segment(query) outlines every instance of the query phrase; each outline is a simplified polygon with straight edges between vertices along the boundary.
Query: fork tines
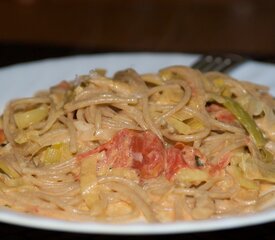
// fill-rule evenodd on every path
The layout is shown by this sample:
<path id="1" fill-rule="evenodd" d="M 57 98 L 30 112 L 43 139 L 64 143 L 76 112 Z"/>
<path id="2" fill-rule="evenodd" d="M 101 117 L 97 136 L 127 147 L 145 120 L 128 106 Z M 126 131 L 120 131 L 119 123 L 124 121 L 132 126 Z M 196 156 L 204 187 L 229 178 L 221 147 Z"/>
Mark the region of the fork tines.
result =
<path id="1" fill-rule="evenodd" d="M 204 55 L 193 64 L 192 67 L 193 68 L 197 69 L 203 72 L 213 71 L 226 72 L 227 72 L 237 65 L 238 65 L 244 61 L 244 58 L 238 55 L 232 54 L 229 54 L 221 56 L 211 55 Z"/>

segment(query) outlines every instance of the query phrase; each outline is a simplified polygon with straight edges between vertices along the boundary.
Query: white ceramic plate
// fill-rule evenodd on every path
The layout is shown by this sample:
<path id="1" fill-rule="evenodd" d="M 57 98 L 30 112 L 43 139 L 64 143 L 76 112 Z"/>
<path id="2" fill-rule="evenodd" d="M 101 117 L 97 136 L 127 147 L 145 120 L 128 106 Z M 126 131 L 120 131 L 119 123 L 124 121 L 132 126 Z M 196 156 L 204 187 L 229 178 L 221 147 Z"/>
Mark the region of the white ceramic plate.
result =
<path id="1" fill-rule="evenodd" d="M 48 88 L 50 86 L 64 79 L 69 80 L 74 79 L 75 75 L 87 73 L 92 69 L 97 68 L 103 68 L 107 69 L 110 75 L 119 70 L 130 67 L 134 68 L 140 73 L 157 71 L 160 68 L 171 65 L 189 65 L 196 61 L 199 55 L 181 54 L 153 54 L 147 53 L 135 54 L 130 53 L 126 54 L 103 54 L 80 56 L 45 60 L 29 63 L 20 64 L 7 67 L 0 69 L 0 82 L 1 86 L 0 103 L 0 110 L 2 111 L 7 101 L 11 99 L 26 96 L 31 96 L 35 91 Z M 275 220 L 275 210 L 268 211 L 250 215 L 234 216 L 221 219 L 186 222 L 180 222 L 160 224 L 135 223 L 127 224 L 108 224 L 89 222 L 70 222 L 29 215 L 1 209 L 0 212 L 0 221 L 8 223 L 31 227 L 52 230 L 86 233 L 125 234 L 148 234 L 181 233 L 207 231 L 226 229 L 259 224 Z M 275 96 L 275 66 L 271 64 L 265 64 L 251 61 L 243 64 L 230 73 L 238 79 L 252 81 L 271 86 L 271 91 Z"/>

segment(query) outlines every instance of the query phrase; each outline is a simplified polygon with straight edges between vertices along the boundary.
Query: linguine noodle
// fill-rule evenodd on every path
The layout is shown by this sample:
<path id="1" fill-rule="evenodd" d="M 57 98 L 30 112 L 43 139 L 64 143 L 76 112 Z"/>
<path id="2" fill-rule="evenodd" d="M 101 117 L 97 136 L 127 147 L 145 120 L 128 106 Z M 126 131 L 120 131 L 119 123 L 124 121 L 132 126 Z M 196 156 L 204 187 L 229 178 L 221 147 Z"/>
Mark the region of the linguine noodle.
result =
<path id="1" fill-rule="evenodd" d="M 12 100 L 6 107 L 0 122 L 0 206 L 27 213 L 68 220 L 86 221 L 127 222 L 141 220 L 149 222 L 163 222 L 218 218 L 229 215 L 251 213 L 275 207 L 275 100 L 268 94 L 268 87 L 248 82 L 239 81 L 221 73 L 211 72 L 205 74 L 184 66 L 174 66 L 161 69 L 158 73 L 140 74 L 131 69 L 119 71 L 110 79 L 101 68 L 93 71 L 86 75 L 79 76 L 73 81 L 64 81 L 29 98 Z"/>

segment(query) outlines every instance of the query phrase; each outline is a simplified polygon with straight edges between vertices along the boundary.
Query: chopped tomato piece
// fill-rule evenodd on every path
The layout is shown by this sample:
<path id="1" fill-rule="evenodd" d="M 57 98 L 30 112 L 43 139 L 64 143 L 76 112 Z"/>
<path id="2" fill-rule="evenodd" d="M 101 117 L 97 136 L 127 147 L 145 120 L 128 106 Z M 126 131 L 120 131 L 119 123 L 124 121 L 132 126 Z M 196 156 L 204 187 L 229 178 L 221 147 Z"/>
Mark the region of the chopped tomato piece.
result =
<path id="1" fill-rule="evenodd" d="M 92 150 L 82 154 L 78 155 L 78 159 L 82 159 L 90 155 L 98 152 L 105 151 L 106 155 L 106 158 L 98 163 L 98 167 L 105 166 L 107 165 L 110 168 L 127 167 L 131 167 L 140 171 L 140 177 L 146 179 L 156 177 L 160 175 L 163 172 L 165 164 L 165 152 L 164 147 L 160 139 L 156 135 L 149 131 L 140 132 L 132 130 L 127 129 L 123 129 L 116 134 L 110 141 Z"/>
<path id="2" fill-rule="evenodd" d="M 211 165 L 211 167 L 210 172 L 213 173 L 217 172 L 223 169 L 229 164 L 230 160 L 230 158 L 232 154 L 233 153 L 229 152 L 225 154 L 221 157 L 221 158 L 217 164 L 213 165 Z"/>
<path id="3" fill-rule="evenodd" d="M 234 115 L 228 110 L 222 106 L 218 104 L 214 103 L 210 104 L 212 105 L 207 106 L 207 111 L 212 114 L 213 117 L 218 120 L 225 123 L 234 123 L 236 119 Z"/>
<path id="4" fill-rule="evenodd" d="M 84 153 L 77 155 L 78 161 L 93 154 L 104 151 L 106 157 L 97 163 L 98 169 L 103 168 L 132 168 L 138 170 L 140 175 L 141 179 L 155 178 L 162 174 L 169 180 L 182 168 L 196 168 L 200 169 L 204 168 L 208 168 L 212 174 L 224 168 L 228 165 L 230 158 L 230 154 L 225 154 L 217 164 L 213 165 L 208 163 L 205 155 L 204 155 L 197 149 L 191 146 L 181 143 L 177 143 L 173 146 L 166 148 L 158 137 L 150 131 L 136 131 L 127 129 L 123 129 L 116 134 L 110 141 L 96 148 Z"/>
<path id="5" fill-rule="evenodd" d="M 181 149 L 182 156 L 184 160 L 190 168 L 202 167 L 206 165 L 206 161 L 207 161 L 206 157 L 197 149 L 188 145 L 186 145 L 182 143 L 176 143 L 175 146 L 176 148 Z"/>
<path id="6" fill-rule="evenodd" d="M 186 145 L 182 143 L 176 143 L 175 146 L 171 147 L 167 149 L 166 150 L 167 165 L 165 171 L 165 175 L 167 179 L 172 179 L 173 175 L 177 173 L 179 169 L 184 168 L 201 168 L 206 167 L 207 163 L 206 157 L 197 149 L 193 147 Z"/>
<path id="7" fill-rule="evenodd" d="M 170 180 L 174 174 L 178 172 L 181 168 L 186 168 L 188 167 L 187 163 L 183 160 L 181 150 L 177 148 L 173 147 L 168 147 L 170 148 L 166 149 L 166 165 L 165 174 L 166 178 Z"/>
<path id="8" fill-rule="evenodd" d="M 56 88 L 64 90 L 68 90 L 72 88 L 71 87 L 70 83 L 64 80 L 62 81 L 55 86 L 53 87 Z"/>
<path id="9" fill-rule="evenodd" d="M 116 167 L 128 167 L 132 166 L 132 159 L 130 153 L 131 142 L 132 136 L 131 137 L 133 131 L 131 131 L 127 129 L 122 129 L 124 130 L 119 131 L 111 140 L 104 144 L 96 148 L 84 153 L 80 154 L 77 156 L 80 160 L 89 156 L 95 153 L 101 152 L 104 151 L 106 152 L 106 159 L 104 159 L 103 163 L 99 163 L 102 164 L 108 164 L 109 168 Z"/>
<path id="10" fill-rule="evenodd" d="M 58 87 L 65 90 L 69 90 L 71 87 L 70 83 L 64 80 L 65 81 L 61 81 L 58 85 Z"/>
<path id="11" fill-rule="evenodd" d="M 4 132 L 4 130 L 2 129 L 0 129 L 0 144 L 4 143 L 6 139 Z"/>
<path id="12" fill-rule="evenodd" d="M 131 151 L 133 156 L 134 161 L 133 164 L 133 168 L 138 169 L 140 172 L 141 177 L 146 179 L 159 176 L 164 170 L 165 164 L 165 150 L 163 145 L 160 139 L 156 135 L 149 131 L 145 131 L 137 134 L 133 138 L 132 143 L 133 143 Z"/>
<path id="13" fill-rule="evenodd" d="M 125 129 L 117 133 L 112 139 L 112 140 L 106 143 L 101 147 L 99 152 L 103 150 L 105 150 L 106 154 L 106 158 L 101 162 L 99 162 L 99 164 L 106 165 L 111 168 L 124 167 L 131 167 L 132 165 L 133 160 L 130 152 L 132 144 L 133 133 L 128 130 Z"/>

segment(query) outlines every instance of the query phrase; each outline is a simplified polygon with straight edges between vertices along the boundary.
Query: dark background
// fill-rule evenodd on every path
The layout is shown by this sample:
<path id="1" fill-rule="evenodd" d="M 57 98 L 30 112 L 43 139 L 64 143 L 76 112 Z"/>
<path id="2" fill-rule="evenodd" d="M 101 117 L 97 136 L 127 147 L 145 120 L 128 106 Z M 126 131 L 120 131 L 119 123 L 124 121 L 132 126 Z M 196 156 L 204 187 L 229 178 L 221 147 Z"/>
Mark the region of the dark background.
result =
<path id="1" fill-rule="evenodd" d="M 275 62 L 275 1 L 271 0 L 0 0 L 0 67 L 16 63 L 46 58 L 55 57 L 106 52 L 140 52 L 144 51 L 155 52 L 213 53 L 217 54 L 228 53 L 235 53 L 262 61 Z M 256 226 L 222 231 L 188 234 L 181 234 L 165 236 L 147 236 L 141 237 L 131 236 L 135 239 L 165 239 L 170 238 L 175 240 L 182 239 L 224 239 L 275 239 L 275 222 Z M 5 224 L 0 224 L 0 233 L 1 239 L 39 239 L 129 239 L 129 236 L 90 235 L 58 232 L 33 229 Z"/>
<path id="2" fill-rule="evenodd" d="M 236 229 L 219 231 L 199 233 L 185 234 L 161 235 L 130 236 L 124 235 L 106 235 L 88 234 L 70 233 L 50 231 L 40 230 L 9 225 L 5 224 L 0 224 L 0 229 L 1 239 L 11 239 L 44 240 L 73 240 L 71 239 L 80 240 L 104 240 L 108 239 L 115 240 L 127 240 L 131 239 L 138 240 L 201 240 L 252 240 L 274 240 L 275 232 L 275 223 L 269 223 L 256 226 Z"/>
<path id="3" fill-rule="evenodd" d="M 275 56 L 275 0 L 269 0 L 0 0 L 0 62 L 1 66 L 13 63 L 50 57 L 71 55 L 83 53 L 135 51 L 166 52 L 212 53 L 236 53 L 262 60 L 273 61 Z"/>

